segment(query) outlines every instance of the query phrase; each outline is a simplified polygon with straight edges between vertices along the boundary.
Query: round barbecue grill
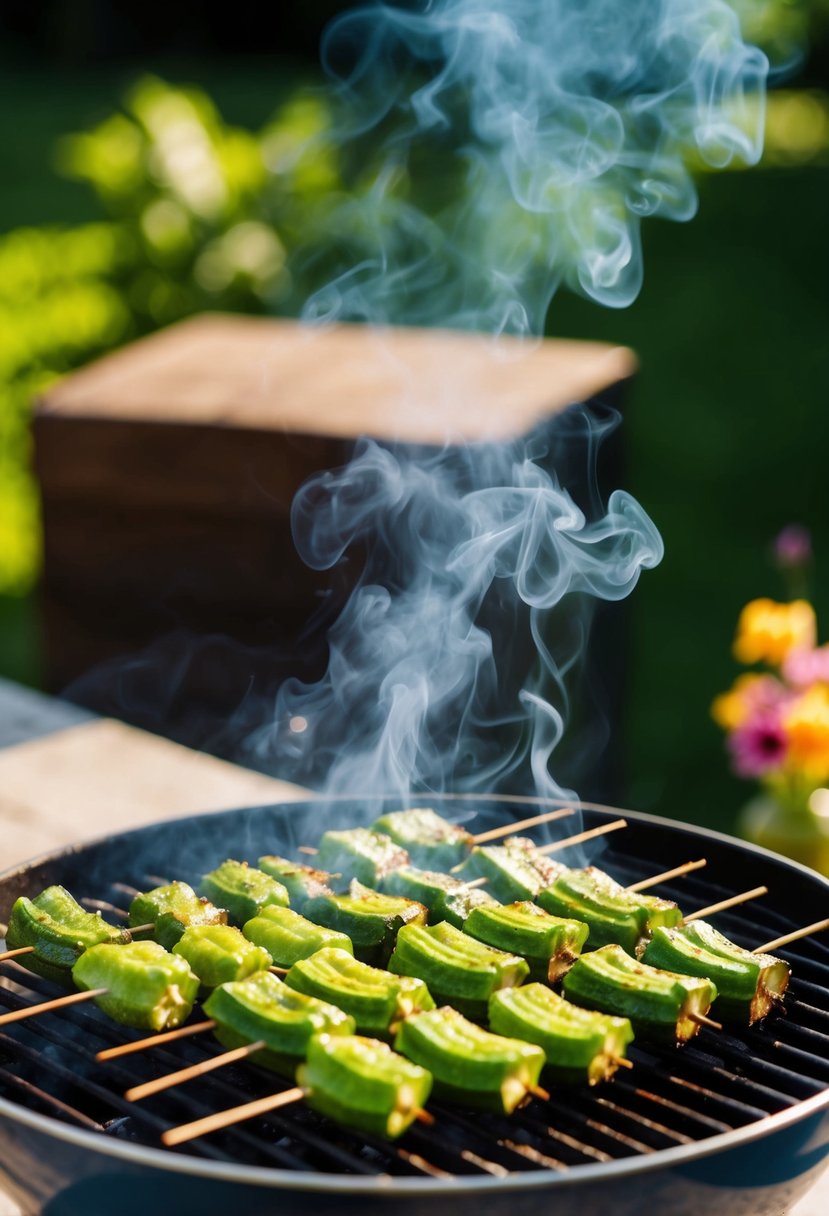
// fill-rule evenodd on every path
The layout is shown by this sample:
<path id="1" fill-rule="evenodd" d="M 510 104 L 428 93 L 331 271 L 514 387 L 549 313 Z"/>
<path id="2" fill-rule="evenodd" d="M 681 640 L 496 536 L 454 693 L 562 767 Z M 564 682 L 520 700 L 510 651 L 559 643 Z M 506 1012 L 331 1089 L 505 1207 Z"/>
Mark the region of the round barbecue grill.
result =
<path id="1" fill-rule="evenodd" d="M 0 1030 L 0 1214 L 5 1190 L 13 1212 L 59 1214 L 175 1212 L 179 1215 L 332 1213 L 527 1216 L 554 1207 L 558 1216 L 602 1210 L 608 1216 L 638 1212 L 651 1203 L 670 1216 L 712 1209 L 764 1216 L 785 1212 L 819 1172 L 829 1151 L 829 947 L 824 939 L 810 937 L 778 952 L 792 964 L 793 976 L 784 1007 L 758 1026 L 736 1032 L 705 1029 L 682 1049 L 636 1042 L 629 1051 L 634 1068 L 595 1088 L 560 1089 L 507 1117 L 430 1103 L 435 1125 L 416 1125 L 394 1145 L 354 1134 L 299 1104 L 171 1150 L 160 1146 L 162 1130 L 290 1085 L 251 1064 L 231 1066 L 137 1104 L 122 1097 L 129 1086 L 205 1058 L 220 1049 L 205 1035 L 99 1065 L 95 1052 L 140 1035 L 118 1026 L 90 1005 L 67 1008 Z M 14 900 L 60 882 L 76 895 L 124 906 L 128 900 L 118 883 L 144 888 L 174 877 L 193 882 L 228 855 L 252 861 L 265 852 L 295 855 L 299 844 L 314 843 L 325 828 L 367 825 L 389 805 L 376 800 L 318 800 L 198 816 L 141 829 L 51 855 L 0 876 L 0 919 L 6 918 Z M 626 830 L 560 856 L 571 865 L 594 861 L 627 884 L 694 857 L 707 856 L 708 867 L 658 889 L 689 911 L 750 887 L 768 885 L 768 896 L 717 916 L 715 925 L 741 945 L 753 947 L 829 913 L 829 882 L 797 864 L 712 832 L 632 813 Z M 430 798 L 436 810 L 482 831 L 539 809 L 519 801 Z M 0 968 L 0 1011 L 55 996 L 54 987 L 11 962 Z M 601 810 L 584 810 L 585 827 L 596 826 L 611 817 Z"/>

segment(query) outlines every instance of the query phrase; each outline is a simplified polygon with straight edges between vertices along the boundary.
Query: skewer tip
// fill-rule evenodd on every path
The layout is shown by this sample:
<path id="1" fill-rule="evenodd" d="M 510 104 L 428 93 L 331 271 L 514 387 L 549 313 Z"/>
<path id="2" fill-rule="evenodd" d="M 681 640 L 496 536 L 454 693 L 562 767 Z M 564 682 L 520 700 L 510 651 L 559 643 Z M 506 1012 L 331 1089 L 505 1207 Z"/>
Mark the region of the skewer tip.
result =
<path id="1" fill-rule="evenodd" d="M 694 1012 L 688 1015 L 690 1019 L 699 1025 L 707 1027 L 719 1031 L 723 1031 L 723 1024 L 711 1018 L 704 1014 Z"/>

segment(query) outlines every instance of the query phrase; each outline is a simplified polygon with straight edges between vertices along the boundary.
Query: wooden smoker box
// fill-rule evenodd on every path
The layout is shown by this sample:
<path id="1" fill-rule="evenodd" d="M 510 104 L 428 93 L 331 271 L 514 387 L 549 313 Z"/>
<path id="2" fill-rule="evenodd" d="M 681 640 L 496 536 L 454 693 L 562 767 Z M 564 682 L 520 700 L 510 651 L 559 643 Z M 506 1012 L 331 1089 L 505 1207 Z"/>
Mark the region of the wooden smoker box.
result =
<path id="1" fill-rule="evenodd" d="M 328 575 L 311 572 L 300 561 L 290 540 L 289 509 L 296 490 L 312 473 L 346 463 L 358 436 L 417 446 L 508 440 L 556 423 L 571 403 L 613 400 L 635 368 L 630 350 L 594 343 L 549 340 L 531 344 L 439 331 L 344 326 L 313 330 L 292 321 L 209 314 L 175 325 L 70 375 L 50 389 L 37 407 L 34 426 L 36 469 L 42 491 L 45 549 L 42 595 L 46 683 L 94 707 L 203 747 L 226 750 L 223 735 L 193 721 L 202 713 L 219 725 L 255 683 L 261 690 L 289 674 L 317 675 L 325 658 L 320 628 L 308 630 L 310 618 L 330 619 L 358 573 L 352 560 Z M 149 689 L 140 680 L 147 646 L 157 671 Z M 137 693 L 126 676 L 139 672 Z"/>

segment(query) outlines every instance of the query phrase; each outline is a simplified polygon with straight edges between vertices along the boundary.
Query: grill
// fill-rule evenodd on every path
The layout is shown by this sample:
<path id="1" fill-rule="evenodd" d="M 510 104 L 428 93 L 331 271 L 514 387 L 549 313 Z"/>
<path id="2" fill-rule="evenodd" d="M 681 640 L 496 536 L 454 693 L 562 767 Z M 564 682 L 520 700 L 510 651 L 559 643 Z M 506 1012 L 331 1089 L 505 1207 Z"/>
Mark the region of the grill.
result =
<path id="1" fill-rule="evenodd" d="M 559 1212 L 583 1211 L 588 1194 L 616 1213 L 669 1193 L 672 1213 L 689 1209 L 719 1176 L 739 1168 L 751 1183 L 751 1213 L 780 1212 L 804 1188 L 829 1149 L 829 946 L 810 938 L 781 951 L 795 972 L 784 1008 L 758 1027 L 736 1033 L 706 1030 L 681 1050 L 635 1043 L 629 1052 L 635 1068 L 594 1089 L 558 1090 L 507 1118 L 429 1102 L 435 1125 L 416 1125 L 394 1146 L 335 1126 L 300 1103 L 174 1150 L 160 1148 L 162 1130 L 290 1085 L 251 1064 L 234 1065 L 136 1104 L 121 1096 L 131 1086 L 220 1052 L 209 1034 L 99 1065 L 94 1053 L 140 1034 L 116 1026 L 90 1005 L 65 1009 L 0 1030 L 0 1144 L 8 1188 L 26 1213 L 63 1195 L 58 1212 L 130 1209 L 138 1193 L 156 1185 L 168 1200 L 182 1186 L 191 1200 L 201 1187 L 198 1212 L 223 1211 L 246 1192 L 246 1212 L 269 1211 L 280 1189 L 279 1212 L 306 1210 L 312 1188 L 316 1211 L 346 1211 L 345 1200 L 397 1212 L 457 1212 L 458 1196 L 488 1196 L 487 1211 L 538 1212 L 542 1190 Z M 125 905 L 118 882 L 145 888 L 171 876 L 197 882 L 202 872 L 230 854 L 254 861 L 262 852 L 293 852 L 299 843 L 315 841 L 324 827 L 368 823 L 380 812 L 379 803 L 342 801 L 226 812 L 148 828 L 46 859 L 0 879 L 0 912 L 6 914 L 14 898 L 59 880 L 77 895 Z M 562 855 L 571 865 L 594 860 L 628 884 L 693 856 L 708 856 L 707 868 L 659 889 L 689 911 L 763 882 L 770 895 L 719 916 L 715 924 L 736 942 L 751 947 L 827 914 L 829 884 L 800 867 L 710 833 L 638 815 L 586 856 Z M 1 969 L 0 1008 L 13 1009 L 55 995 L 55 987 L 9 962 Z M 493 802 L 476 806 L 474 830 L 484 830 L 516 815 L 516 809 Z M 102 1184 L 115 1188 L 104 1207 L 86 1206 L 92 1181 L 100 1198 Z M 439 798 L 435 808 L 461 818 L 468 804 Z M 587 810 L 585 827 L 604 821 L 604 812 Z M 31 1185 L 46 1160 L 50 1181 Z"/>

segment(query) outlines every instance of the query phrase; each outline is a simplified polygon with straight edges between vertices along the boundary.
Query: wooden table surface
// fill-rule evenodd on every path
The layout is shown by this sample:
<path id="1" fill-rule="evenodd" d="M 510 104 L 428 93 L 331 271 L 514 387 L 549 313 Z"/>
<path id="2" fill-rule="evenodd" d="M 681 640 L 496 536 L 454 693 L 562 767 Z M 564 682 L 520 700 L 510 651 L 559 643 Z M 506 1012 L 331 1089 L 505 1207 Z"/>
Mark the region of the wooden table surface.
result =
<path id="1" fill-rule="evenodd" d="M 70 705 L 0 680 L 0 870 L 55 847 L 184 814 L 304 798 L 307 792 L 296 786 L 257 774 L 107 719 L 100 719 Z M 829 1211 L 829 1172 L 824 1175 L 791 1211 L 792 1216 L 826 1216 Z M 0 1192 L 0 1216 L 18 1216 L 18 1208 Z"/>

